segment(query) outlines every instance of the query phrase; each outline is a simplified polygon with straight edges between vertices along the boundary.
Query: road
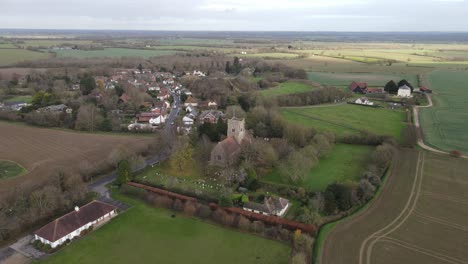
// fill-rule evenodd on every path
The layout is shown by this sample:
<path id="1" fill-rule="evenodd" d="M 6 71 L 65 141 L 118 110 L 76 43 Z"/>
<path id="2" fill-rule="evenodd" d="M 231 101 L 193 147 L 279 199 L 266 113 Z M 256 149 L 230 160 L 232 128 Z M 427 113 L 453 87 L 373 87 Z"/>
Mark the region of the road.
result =
<path id="1" fill-rule="evenodd" d="M 175 134 L 175 130 L 174 123 L 181 109 L 180 97 L 176 93 L 172 93 L 174 100 L 174 104 L 177 108 L 171 108 L 171 111 L 166 119 L 164 130 L 162 132 L 169 136 L 168 138 L 172 138 Z M 88 190 L 99 194 L 103 198 L 111 199 L 106 185 L 112 182 L 116 179 L 116 172 L 100 178 L 94 182 L 88 185 Z M 144 165 L 138 168 L 133 172 L 139 171 L 149 166 L 151 166 L 164 160 L 168 158 L 169 154 L 170 153 L 166 152 L 146 160 Z"/>

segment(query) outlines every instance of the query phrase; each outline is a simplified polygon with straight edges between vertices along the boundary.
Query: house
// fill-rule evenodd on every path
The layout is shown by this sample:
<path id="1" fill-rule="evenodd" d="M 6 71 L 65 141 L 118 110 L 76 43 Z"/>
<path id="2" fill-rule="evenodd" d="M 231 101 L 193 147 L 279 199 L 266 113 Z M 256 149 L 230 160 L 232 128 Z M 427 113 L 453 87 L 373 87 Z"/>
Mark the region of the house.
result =
<path id="1" fill-rule="evenodd" d="M 185 126 L 192 126 L 194 124 L 194 120 L 188 116 L 184 116 L 182 120 Z"/>
<path id="2" fill-rule="evenodd" d="M 224 119 L 224 115 L 225 116 L 223 112 L 218 110 L 205 110 L 204 112 L 203 110 L 199 117 L 199 122 L 202 124 L 207 123 L 216 124 L 220 118 L 223 119 Z"/>
<path id="3" fill-rule="evenodd" d="M 363 105 L 367 105 L 371 106 L 375 104 L 374 103 L 370 101 L 369 101 L 367 97 L 361 97 L 355 100 L 356 105 L 357 104 Z"/>
<path id="4" fill-rule="evenodd" d="M 33 233 L 35 240 L 38 240 L 45 244 L 49 245 L 54 248 L 80 235 L 84 231 L 90 228 L 106 222 L 117 215 L 117 209 L 115 206 L 99 201 L 95 200 L 81 207 L 76 206 L 75 210 L 49 223 Z"/>
<path id="5" fill-rule="evenodd" d="M 353 81 L 349 86 L 349 90 L 355 93 L 359 93 L 363 94 L 366 93 L 367 87 L 367 83 L 363 82 L 357 82 Z"/>
<path id="6" fill-rule="evenodd" d="M 376 87 L 369 88 L 371 87 L 367 88 L 366 93 L 369 94 L 381 94 L 385 93 L 384 88 L 380 87 L 374 88 Z"/>
<path id="7" fill-rule="evenodd" d="M 123 93 L 119 98 L 118 102 L 121 103 L 126 103 L 130 101 L 130 97 L 125 93 Z"/>
<path id="8" fill-rule="evenodd" d="M 216 145 L 211 152 L 210 163 L 212 165 L 223 167 L 233 164 L 237 162 L 240 154 L 241 148 L 241 143 L 248 138 L 245 129 L 245 120 L 243 119 L 231 118 L 233 119 L 228 119 L 228 126 L 227 137 Z"/>
<path id="9" fill-rule="evenodd" d="M 156 112 L 143 112 L 136 115 L 137 121 L 140 122 L 145 122 L 145 123 L 150 121 L 150 119 L 156 118 L 161 115 L 159 114 L 161 113 Z"/>
<path id="10" fill-rule="evenodd" d="M 248 202 L 244 204 L 243 208 L 244 210 L 265 215 L 283 216 L 287 210 L 289 208 L 290 204 L 288 200 L 280 197 L 265 197 L 264 202 L 262 203 Z"/>
<path id="11" fill-rule="evenodd" d="M 204 72 L 200 71 L 194 70 L 193 73 L 194 76 L 203 77 L 207 76 L 206 75 Z"/>
<path id="12" fill-rule="evenodd" d="M 148 121 L 150 125 L 155 126 L 159 126 L 165 123 L 166 117 L 167 116 L 161 115 L 158 116 L 154 118 L 149 119 L 149 121 Z"/>
<path id="13" fill-rule="evenodd" d="M 194 107 L 198 106 L 198 102 L 197 99 L 193 98 L 195 97 L 189 96 L 185 102 L 184 101 L 184 105 L 185 107 L 190 106 L 196 106 Z"/>
<path id="14" fill-rule="evenodd" d="M 166 88 L 162 88 L 157 96 L 158 99 L 162 101 L 164 101 L 164 100 L 169 98 L 170 97 L 170 93 Z"/>
<path id="15" fill-rule="evenodd" d="M 413 97 L 411 95 L 411 88 L 406 85 L 399 87 L 398 92 L 398 97 L 407 98 Z"/>

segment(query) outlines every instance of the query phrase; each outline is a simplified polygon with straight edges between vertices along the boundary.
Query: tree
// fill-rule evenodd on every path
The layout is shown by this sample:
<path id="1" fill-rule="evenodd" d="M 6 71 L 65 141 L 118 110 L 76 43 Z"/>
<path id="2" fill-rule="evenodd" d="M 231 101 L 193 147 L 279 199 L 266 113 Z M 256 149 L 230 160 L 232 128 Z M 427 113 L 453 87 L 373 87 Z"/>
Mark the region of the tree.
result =
<path id="1" fill-rule="evenodd" d="M 143 67 L 141 63 L 140 63 L 137 68 L 138 68 L 139 72 L 142 73 L 143 73 Z"/>
<path id="2" fill-rule="evenodd" d="M 231 65 L 229 61 L 227 61 L 226 64 L 225 68 L 225 72 L 229 74 L 232 72 Z"/>
<path id="3" fill-rule="evenodd" d="M 91 104 L 86 104 L 88 105 L 82 105 L 79 109 L 77 116 L 77 118 L 75 124 L 75 129 L 80 130 L 84 130 L 93 132 L 101 126 L 103 121 L 103 116 L 102 118 L 101 111 L 96 106 Z"/>
<path id="4" fill-rule="evenodd" d="M 375 187 L 366 179 L 361 179 L 360 184 L 359 182 L 358 193 L 359 195 L 363 201 L 367 201 L 373 197 L 375 191 Z"/>
<path id="5" fill-rule="evenodd" d="M 238 105 L 231 105 L 226 108 L 226 113 L 225 117 L 229 119 L 234 117 L 239 118 L 245 118 L 246 116 L 246 114 L 244 110 Z"/>
<path id="6" fill-rule="evenodd" d="M 410 87 L 412 93 L 414 89 L 413 87 L 407 80 L 403 79 L 402 80 L 398 82 L 398 87 L 401 87 L 406 85 L 406 86 Z"/>
<path id="7" fill-rule="evenodd" d="M 235 57 L 234 58 L 232 70 L 232 72 L 236 74 L 240 73 L 240 72 L 242 68 L 241 63 L 240 65 L 240 60 L 237 56 Z"/>
<path id="8" fill-rule="evenodd" d="M 302 206 L 301 211 L 297 217 L 296 218 L 297 221 L 308 224 L 312 224 L 316 225 L 320 222 L 321 218 L 320 214 L 317 212 L 308 208 L 309 207 L 303 207 Z"/>
<path id="9" fill-rule="evenodd" d="M 130 169 L 130 165 L 128 161 L 126 160 L 121 160 L 118 165 L 117 172 L 117 183 L 120 187 L 121 186 L 131 180 L 132 176 L 132 174 Z"/>
<path id="10" fill-rule="evenodd" d="M 384 86 L 384 90 L 390 94 L 397 94 L 398 92 L 398 87 L 396 83 L 392 80 L 390 81 Z"/>
<path id="11" fill-rule="evenodd" d="M 286 176 L 291 182 L 296 183 L 301 182 L 308 174 L 310 170 L 313 166 L 312 160 L 306 159 L 308 158 L 299 151 L 293 151 L 288 157 L 285 161 L 281 162 L 279 166 L 279 169 L 282 175 Z"/>
<path id="12" fill-rule="evenodd" d="M 83 95 L 87 95 L 91 93 L 96 87 L 96 83 L 94 78 L 89 74 L 85 74 L 85 75 L 80 81 L 80 87 Z"/>
<path id="13" fill-rule="evenodd" d="M 192 146 L 186 140 L 182 139 L 180 140 L 186 142 L 178 142 L 181 146 L 177 148 L 177 149 L 172 155 L 170 161 L 171 166 L 175 169 L 180 171 L 184 171 L 191 164 L 192 164 L 193 160 L 192 156 L 194 151 Z"/>

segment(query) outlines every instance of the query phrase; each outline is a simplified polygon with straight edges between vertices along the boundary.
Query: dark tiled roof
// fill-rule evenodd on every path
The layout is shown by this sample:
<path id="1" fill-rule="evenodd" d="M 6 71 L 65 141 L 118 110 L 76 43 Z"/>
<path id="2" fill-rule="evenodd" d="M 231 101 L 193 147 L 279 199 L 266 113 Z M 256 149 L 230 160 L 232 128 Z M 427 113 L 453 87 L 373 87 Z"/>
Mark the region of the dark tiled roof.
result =
<path id="1" fill-rule="evenodd" d="M 51 242 L 57 241 L 59 239 L 67 235 L 90 222 L 92 222 L 103 216 L 116 209 L 116 207 L 112 205 L 99 201 L 93 201 L 83 206 L 77 211 L 73 211 L 55 220 L 44 226 L 38 230 L 33 234 L 35 234 Z"/>

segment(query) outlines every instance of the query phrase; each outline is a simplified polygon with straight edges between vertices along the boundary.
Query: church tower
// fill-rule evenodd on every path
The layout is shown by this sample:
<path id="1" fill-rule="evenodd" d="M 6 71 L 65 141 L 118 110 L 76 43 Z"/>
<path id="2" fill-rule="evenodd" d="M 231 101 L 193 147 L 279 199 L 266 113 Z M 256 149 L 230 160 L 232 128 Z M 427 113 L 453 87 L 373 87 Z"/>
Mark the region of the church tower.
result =
<path id="1" fill-rule="evenodd" d="M 230 136 L 234 137 L 239 144 L 241 144 L 242 141 L 245 137 L 245 119 L 238 119 L 234 117 L 235 118 L 229 119 L 228 120 L 228 127 L 227 136 L 230 137 Z"/>

